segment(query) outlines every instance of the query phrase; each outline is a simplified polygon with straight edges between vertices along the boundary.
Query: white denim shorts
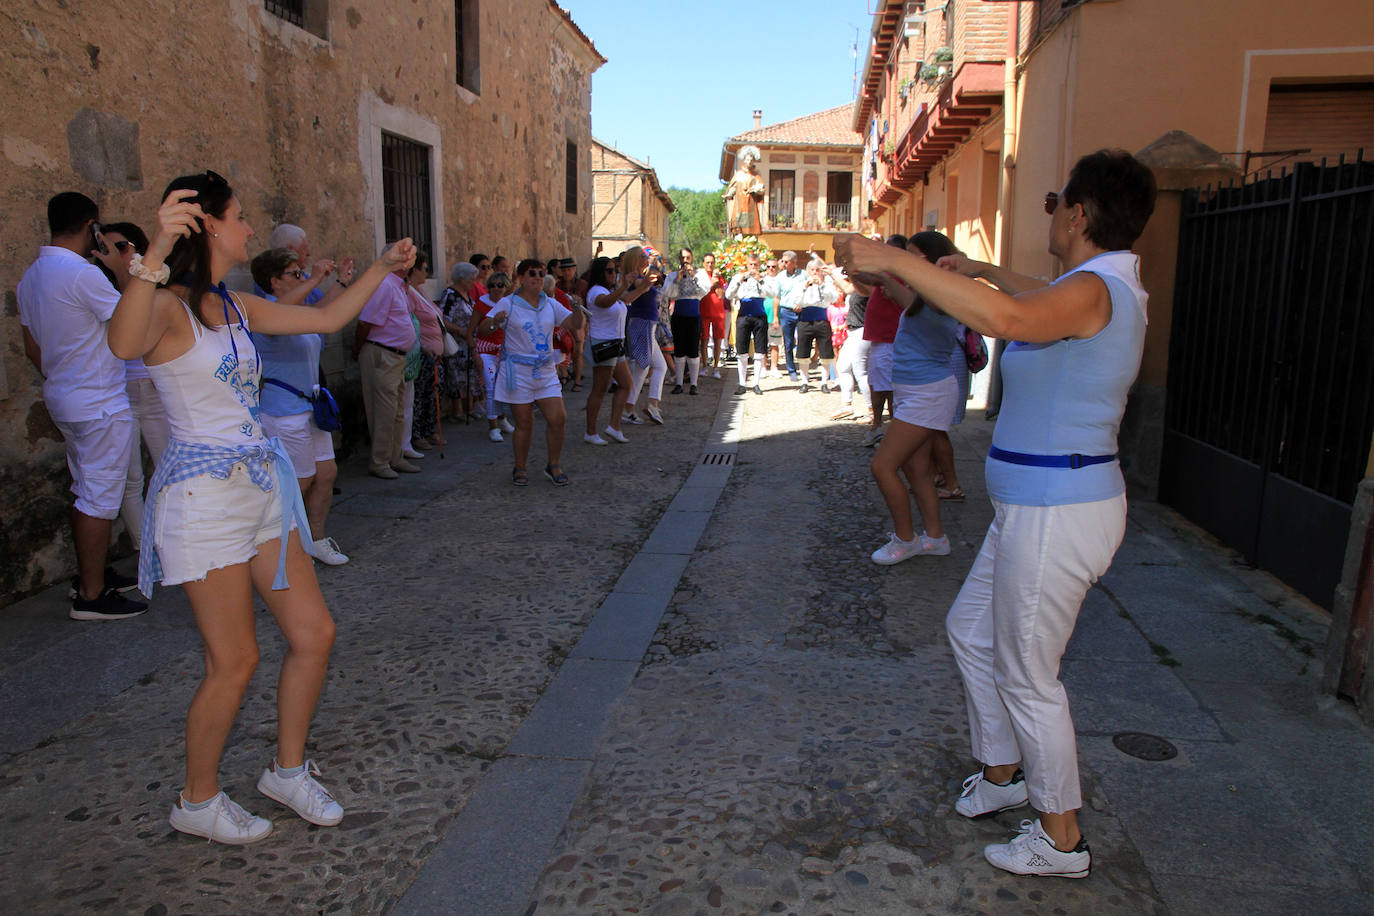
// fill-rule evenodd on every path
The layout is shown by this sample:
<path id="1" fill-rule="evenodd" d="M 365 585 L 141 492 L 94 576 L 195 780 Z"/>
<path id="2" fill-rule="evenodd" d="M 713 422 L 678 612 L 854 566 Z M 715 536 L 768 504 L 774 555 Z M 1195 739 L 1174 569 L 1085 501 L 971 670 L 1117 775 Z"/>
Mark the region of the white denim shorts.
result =
<path id="1" fill-rule="evenodd" d="M 152 536 L 163 568 L 162 585 L 171 585 L 203 580 L 209 571 L 246 562 L 258 554 L 259 545 L 281 537 L 282 503 L 274 475 L 274 490 L 266 493 L 252 481 L 244 464 L 235 464 L 228 478 L 221 480 L 209 475 L 198 476 L 166 487 L 158 496 L 156 526 Z"/>
<path id="2" fill-rule="evenodd" d="M 75 508 L 88 517 L 112 520 L 119 515 L 134 450 L 137 446 L 137 423 L 131 410 L 124 410 L 112 416 L 95 420 L 73 421 L 54 421 L 65 441 L 67 463 L 73 479 L 71 491 L 75 496 Z"/>
<path id="3" fill-rule="evenodd" d="M 893 391 L 892 372 L 893 343 L 873 342 L 870 349 L 868 367 L 868 375 L 869 387 L 871 391 Z"/>
<path id="4" fill-rule="evenodd" d="M 313 477 L 316 473 L 316 464 L 334 459 L 335 455 L 331 435 L 315 426 L 312 412 L 308 412 L 282 417 L 261 414 L 261 423 L 266 437 L 280 437 L 292 462 L 297 479 Z"/>
<path id="5" fill-rule="evenodd" d="M 552 364 L 542 367 L 539 376 L 535 376 L 533 367 L 525 366 L 509 361 L 502 364 L 497 374 L 495 395 L 497 400 L 506 404 L 529 404 L 546 398 L 561 397 L 561 384 Z"/>
<path id="6" fill-rule="evenodd" d="M 959 386 L 952 375 L 935 382 L 922 385 L 908 385 L 894 383 L 892 417 L 906 423 L 934 430 L 947 431 L 952 424 L 958 404 Z"/>

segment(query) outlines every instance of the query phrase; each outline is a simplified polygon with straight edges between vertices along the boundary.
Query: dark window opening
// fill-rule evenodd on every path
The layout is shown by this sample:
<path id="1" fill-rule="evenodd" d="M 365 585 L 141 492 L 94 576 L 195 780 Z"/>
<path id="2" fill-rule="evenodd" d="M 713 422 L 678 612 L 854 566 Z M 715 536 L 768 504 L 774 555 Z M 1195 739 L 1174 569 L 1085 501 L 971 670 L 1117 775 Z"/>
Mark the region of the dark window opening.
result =
<path id="1" fill-rule="evenodd" d="M 827 176 L 827 226 L 834 228 L 850 228 L 853 219 L 851 203 L 852 203 L 853 176 L 851 172 L 829 172 Z"/>
<path id="2" fill-rule="evenodd" d="M 328 38 L 328 0 L 264 0 L 264 7 L 267 12 L 283 20 L 308 31 L 321 38 Z"/>
<path id="3" fill-rule="evenodd" d="M 457 84 L 476 94 L 480 94 L 479 20 L 480 0 L 455 0 L 455 68 Z"/>
<path id="4" fill-rule="evenodd" d="M 574 214 L 578 212 L 578 146 L 569 139 L 566 144 L 566 155 L 565 168 L 566 172 L 565 187 L 565 208 L 567 213 Z"/>
<path id="5" fill-rule="evenodd" d="M 433 246 L 430 157 L 430 147 L 384 132 L 381 136 L 382 146 L 383 212 L 385 234 L 387 243 L 406 237 L 411 238 L 417 248 L 434 257 Z"/>

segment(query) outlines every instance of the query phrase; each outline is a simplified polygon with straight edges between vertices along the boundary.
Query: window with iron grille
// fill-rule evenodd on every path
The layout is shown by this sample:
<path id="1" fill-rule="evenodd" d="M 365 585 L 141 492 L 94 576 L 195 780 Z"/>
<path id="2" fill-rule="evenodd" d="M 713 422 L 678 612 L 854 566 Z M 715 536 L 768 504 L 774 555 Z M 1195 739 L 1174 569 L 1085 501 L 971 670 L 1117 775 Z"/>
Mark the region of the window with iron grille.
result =
<path id="1" fill-rule="evenodd" d="M 283 20 L 308 31 L 321 38 L 328 38 L 328 0 L 264 0 L 264 7 L 267 12 Z"/>
<path id="2" fill-rule="evenodd" d="M 456 78 L 457 84 L 476 94 L 480 94 L 479 24 L 479 0 L 455 0 L 455 44 Z"/>
<path id="3" fill-rule="evenodd" d="M 795 224 L 795 170 L 769 170 L 769 217 L 771 225 L 776 228 L 787 228 Z"/>
<path id="4" fill-rule="evenodd" d="M 578 212 L 578 146 L 569 139 L 566 143 L 566 153 L 565 208 L 567 213 L 574 214 Z"/>
<path id="5" fill-rule="evenodd" d="M 267 11 L 297 26 L 304 27 L 305 19 L 305 0 L 264 0 L 264 4 Z"/>
<path id="6" fill-rule="evenodd" d="M 384 229 L 387 243 L 407 237 L 412 239 L 417 248 L 433 256 L 432 245 L 433 241 L 431 196 L 430 147 L 383 131 L 381 136 L 382 146 L 383 209 Z"/>

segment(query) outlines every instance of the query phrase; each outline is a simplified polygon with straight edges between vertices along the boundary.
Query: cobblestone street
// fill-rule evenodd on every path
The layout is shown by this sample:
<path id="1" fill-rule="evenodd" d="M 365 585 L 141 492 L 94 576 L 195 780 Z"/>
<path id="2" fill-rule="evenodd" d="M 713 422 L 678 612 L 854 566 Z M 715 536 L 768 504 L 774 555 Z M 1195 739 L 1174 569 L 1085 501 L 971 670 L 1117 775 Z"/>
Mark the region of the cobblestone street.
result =
<path id="1" fill-rule="evenodd" d="M 1316 689 L 1326 616 L 1156 504 L 1136 501 L 1116 565 L 1090 594 L 1063 669 L 1079 733 L 1093 874 L 1085 881 L 1018 879 L 984 863 L 982 845 L 1010 838 L 1025 810 L 974 822 L 952 812 L 961 780 L 972 772 L 962 692 L 942 624 L 991 516 L 981 476 L 992 427 L 978 411 L 952 433 L 967 501 L 943 504 L 953 555 L 878 568 L 868 558 L 889 530 L 855 422 L 828 420 L 839 399 L 765 378 L 765 394 L 733 398 L 734 379 L 703 380 L 701 397 L 664 396 L 665 426 L 625 427 L 631 444 L 597 449 L 581 443 L 581 395 L 571 395 L 565 465 L 573 486 L 555 490 L 537 473 L 526 490 L 509 486 L 510 448 L 486 442 L 484 424 L 448 429 L 447 458 L 431 451 L 420 474 L 389 482 L 368 478 L 357 456 L 343 466 L 331 529 L 352 563 L 318 572 L 340 632 L 308 750 L 348 814 L 338 828 L 314 828 L 253 790 L 273 751 L 275 683 L 283 643 L 264 611 L 261 662 L 220 769 L 225 790 L 277 827 L 272 837 L 249 847 L 212 846 L 173 832 L 165 818 L 182 780 L 181 726 L 203 662 L 180 590 L 158 591 L 150 613 L 132 621 L 82 625 L 65 619 L 65 588 L 34 596 L 0 615 L 4 746 L 0 746 L 0 909 L 32 913 L 1069 913 L 1362 913 L 1374 912 L 1374 798 L 1331 771 L 1374 772 L 1374 742 L 1351 710 Z M 1118 751 L 1111 738 L 1129 730 L 1161 735 L 1179 750 L 1174 759 L 1150 763 Z M 530 467 L 543 461 L 539 421 Z"/>

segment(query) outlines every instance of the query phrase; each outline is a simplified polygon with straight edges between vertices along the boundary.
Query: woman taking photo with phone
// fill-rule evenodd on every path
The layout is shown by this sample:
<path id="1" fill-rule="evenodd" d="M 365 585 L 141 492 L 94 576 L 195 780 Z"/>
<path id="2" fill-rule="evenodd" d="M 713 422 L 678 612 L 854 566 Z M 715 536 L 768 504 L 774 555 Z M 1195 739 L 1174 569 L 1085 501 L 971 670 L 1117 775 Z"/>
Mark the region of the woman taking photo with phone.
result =
<path id="1" fill-rule="evenodd" d="M 265 438 L 259 420 L 260 364 L 248 330 L 277 335 L 335 332 L 356 316 L 386 274 L 409 263 L 415 252 L 408 238 L 389 248 L 351 287 L 320 308 L 285 305 L 226 290 L 222 279 L 232 267 L 247 260 L 247 242 L 253 233 L 229 184 L 217 174 L 209 172 L 172 181 L 157 215 L 157 229 L 146 256 L 130 265 L 131 281 L 109 323 L 109 347 L 120 359 L 143 358 L 167 410 L 172 436 L 149 489 L 139 574 L 141 591 L 150 595 L 155 582 L 183 585 L 204 643 L 206 673 L 192 699 L 186 723 L 186 780 L 169 817 L 176 830 L 221 842 L 241 844 L 260 840 L 273 830 L 269 820 L 251 815 L 219 789 L 218 764 L 245 691 L 258 663 L 253 592 L 260 594 L 288 642 L 279 678 L 277 751 L 257 783 L 259 791 L 318 825 L 335 825 L 344 811 L 316 779 L 319 769 L 305 757 L 306 736 L 324 680 L 335 630 L 301 537 L 308 526 L 291 462 L 279 440 Z"/>
<path id="2" fill-rule="evenodd" d="M 938 267 L 915 255 L 854 236 L 835 237 L 839 260 L 857 275 L 896 275 L 924 298 L 979 333 L 1010 341 L 1001 360 L 1005 391 L 985 470 L 995 518 L 947 619 L 947 631 L 965 685 L 973 753 L 983 767 L 967 779 L 954 809 L 969 818 L 1032 805 L 1041 817 L 1024 821 L 1018 837 L 984 848 L 989 863 L 1016 874 L 1083 878 L 1090 872 L 1091 856 L 1076 819 L 1081 800 L 1074 727 L 1058 669 L 1088 588 L 1107 570 L 1125 532 L 1126 489 L 1116 454 L 1118 429 L 1144 348 L 1147 296 L 1139 280 L 1139 258 L 1130 251 L 1154 210 L 1155 182 L 1151 171 L 1123 150 L 1102 150 L 1079 159 L 1061 191 L 1047 193 L 1049 250 L 1067 270 L 1052 284 L 957 255 L 942 258 Z"/>

